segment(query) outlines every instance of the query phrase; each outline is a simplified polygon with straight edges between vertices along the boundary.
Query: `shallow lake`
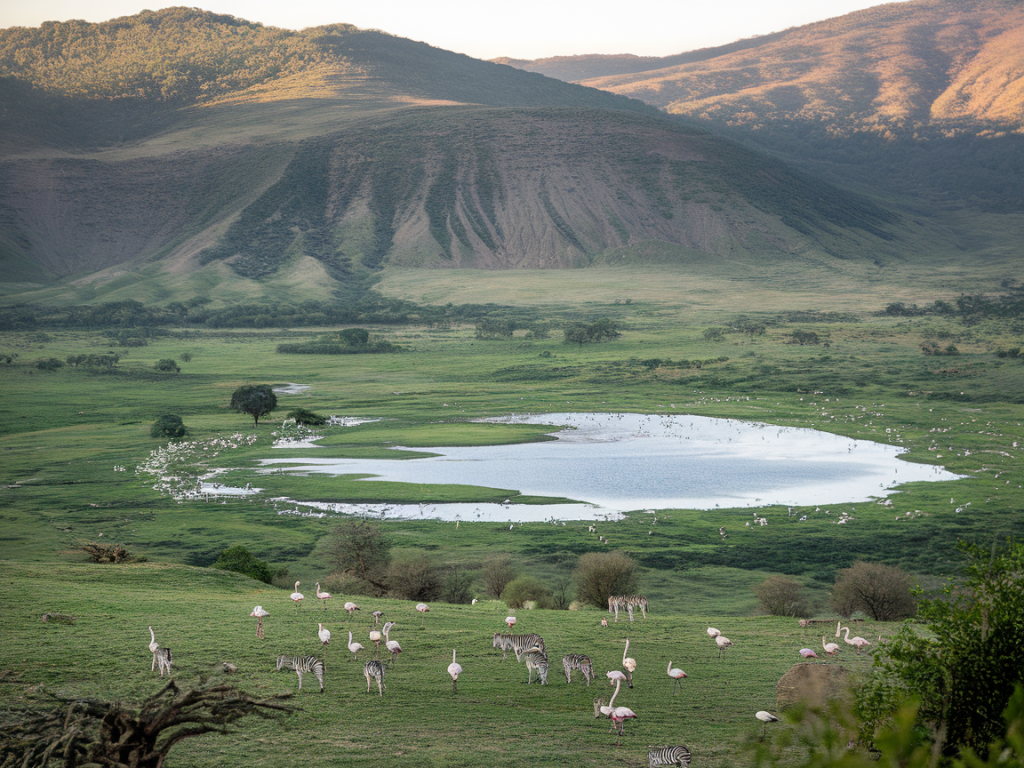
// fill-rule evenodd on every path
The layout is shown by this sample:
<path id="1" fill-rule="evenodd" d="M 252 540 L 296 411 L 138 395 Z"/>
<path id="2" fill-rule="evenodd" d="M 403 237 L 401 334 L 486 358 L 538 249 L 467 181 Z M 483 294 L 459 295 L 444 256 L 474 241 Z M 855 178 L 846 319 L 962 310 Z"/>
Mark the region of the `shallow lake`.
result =
<path id="1" fill-rule="evenodd" d="M 278 470 L 336 475 L 371 474 L 367 481 L 382 480 L 421 484 L 458 484 L 515 490 L 528 495 L 575 499 L 580 504 L 535 506 L 510 504 L 384 505 L 303 504 L 327 512 L 359 512 L 381 516 L 503 521 L 609 519 L 629 510 L 700 509 L 785 505 L 800 506 L 862 502 L 885 496 L 900 484 L 913 481 L 945 481 L 959 478 L 941 467 L 905 462 L 898 458 L 903 448 L 811 430 L 697 416 L 565 413 L 491 418 L 496 423 L 552 424 L 554 440 L 539 443 L 461 448 L 446 447 L 416 448 L 437 455 L 425 458 L 386 460 L 293 458 L 262 460 L 263 471 Z"/>

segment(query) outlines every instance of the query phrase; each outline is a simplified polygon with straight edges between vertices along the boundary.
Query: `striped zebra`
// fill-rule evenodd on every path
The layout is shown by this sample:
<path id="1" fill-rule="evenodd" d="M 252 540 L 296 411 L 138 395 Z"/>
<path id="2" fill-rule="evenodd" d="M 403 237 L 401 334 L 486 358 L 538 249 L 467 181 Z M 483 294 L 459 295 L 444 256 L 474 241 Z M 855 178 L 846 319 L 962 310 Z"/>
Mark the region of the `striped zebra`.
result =
<path id="1" fill-rule="evenodd" d="M 519 635 L 504 633 L 494 633 L 493 640 L 493 648 L 500 648 L 503 652 L 503 660 L 507 659 L 509 650 L 515 654 L 517 662 L 521 661 L 522 653 L 536 646 L 542 651 L 546 650 L 543 638 L 535 633 Z"/>
<path id="2" fill-rule="evenodd" d="M 528 683 L 532 683 L 533 672 L 536 670 L 541 685 L 546 685 L 549 666 L 548 659 L 544 651 L 537 647 L 532 647 L 525 652 L 526 665 L 529 672 Z"/>
<path id="3" fill-rule="evenodd" d="M 690 764 L 691 758 L 691 754 L 687 747 L 680 745 L 675 746 L 653 747 L 648 747 L 648 751 L 649 768 L 655 768 L 661 766 L 669 766 L 674 765 L 684 768 Z"/>
<path id="4" fill-rule="evenodd" d="M 562 658 L 564 671 L 567 679 L 567 683 L 571 684 L 571 671 L 575 669 L 580 671 L 584 676 L 586 680 L 587 687 L 589 687 L 591 679 L 595 677 L 592 661 L 589 656 L 578 654 L 567 654 Z"/>
<path id="5" fill-rule="evenodd" d="M 159 667 L 160 675 L 163 678 L 165 669 L 169 677 L 171 673 L 172 657 L 172 653 L 170 648 L 159 648 L 154 653 L 154 657 Z"/>
<path id="6" fill-rule="evenodd" d="M 384 664 L 378 660 L 369 660 L 364 665 L 364 673 L 367 683 L 367 693 L 370 693 L 371 687 L 371 678 L 377 682 L 379 695 L 383 695 L 383 689 L 387 688 L 384 682 L 384 677 L 385 671 Z"/>
<path id="7" fill-rule="evenodd" d="M 639 595 L 624 595 L 620 596 L 610 596 L 608 599 L 609 613 L 614 613 L 616 623 L 617 623 L 619 610 L 627 610 L 631 623 L 634 619 L 634 610 L 638 607 L 641 611 L 644 619 L 646 619 L 646 612 L 649 608 L 648 600 L 645 596 Z"/>
<path id="8" fill-rule="evenodd" d="M 311 672 L 315 674 L 320 685 L 320 692 L 323 693 L 324 689 L 324 668 L 323 661 L 317 657 L 309 656 L 292 656 L 280 655 L 277 660 L 277 670 L 287 669 L 295 671 L 298 677 L 299 685 L 297 689 L 301 691 L 303 674 Z"/>

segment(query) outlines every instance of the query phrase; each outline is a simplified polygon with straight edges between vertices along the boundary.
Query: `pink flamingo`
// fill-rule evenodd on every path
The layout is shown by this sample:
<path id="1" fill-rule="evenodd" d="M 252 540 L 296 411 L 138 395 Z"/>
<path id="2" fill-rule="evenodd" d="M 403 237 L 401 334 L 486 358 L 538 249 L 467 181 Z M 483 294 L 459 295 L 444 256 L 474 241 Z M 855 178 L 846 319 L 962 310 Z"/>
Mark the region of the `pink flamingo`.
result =
<path id="1" fill-rule="evenodd" d="M 391 641 L 389 637 L 389 630 L 396 624 L 393 622 L 389 622 L 384 625 L 383 631 L 384 633 L 386 648 L 392 653 L 392 664 L 402 650 L 402 649 L 398 641 Z"/>
<path id="2" fill-rule="evenodd" d="M 675 694 L 680 680 L 687 677 L 687 674 L 682 670 L 677 668 L 673 668 L 671 661 L 668 663 L 667 674 L 674 679 L 673 693 Z"/>
<path id="3" fill-rule="evenodd" d="M 348 647 L 349 651 L 353 653 L 354 660 L 357 660 L 357 655 L 358 651 L 363 650 L 363 645 L 357 642 L 353 642 L 353 635 L 351 631 L 349 631 L 349 638 Z"/>
<path id="4" fill-rule="evenodd" d="M 625 719 L 637 718 L 637 714 L 627 707 L 614 707 L 614 702 L 619 692 L 622 680 L 616 678 L 616 689 L 609 702 L 608 706 L 600 708 L 601 713 L 611 718 L 618 731 L 618 738 L 615 746 L 620 745 L 623 728 Z"/>
<path id="5" fill-rule="evenodd" d="M 354 610 L 360 610 L 357 604 L 353 602 L 349 601 L 344 604 L 344 608 L 351 617 Z"/>
<path id="6" fill-rule="evenodd" d="M 517 619 L 514 615 L 510 615 L 505 618 L 505 622 L 508 626 L 510 631 L 516 623 Z"/>
<path id="7" fill-rule="evenodd" d="M 849 635 L 850 627 L 843 627 L 841 631 L 845 632 L 844 640 L 847 644 L 855 646 L 858 655 L 859 655 L 861 648 L 872 644 L 864 638 L 857 636 L 850 638 Z"/>
<path id="8" fill-rule="evenodd" d="M 836 643 L 826 643 L 825 637 L 822 635 L 822 642 L 823 650 L 830 656 L 834 656 L 836 652 L 840 651 L 840 646 Z"/>
<path id="9" fill-rule="evenodd" d="M 256 605 L 249 617 L 256 617 L 258 620 L 257 624 L 256 637 L 260 639 L 264 639 L 264 632 L 262 622 L 263 618 L 269 615 L 269 613 L 259 605 Z"/>
<path id="10" fill-rule="evenodd" d="M 369 639 L 375 643 L 375 658 L 377 657 L 379 650 L 379 646 L 381 642 L 382 638 L 382 633 L 377 630 L 371 630 L 369 633 Z"/>
<path id="11" fill-rule="evenodd" d="M 800 655 L 805 659 L 810 658 L 817 658 L 816 653 L 812 649 L 804 648 L 799 650 Z"/>
<path id="12" fill-rule="evenodd" d="M 300 583 L 301 582 L 297 581 L 294 587 L 295 591 L 290 595 L 290 599 L 294 602 L 297 609 L 298 609 L 299 605 L 304 598 L 302 594 L 298 592 L 298 588 Z"/>
<path id="13" fill-rule="evenodd" d="M 324 627 L 322 623 L 318 623 L 318 636 L 322 644 L 326 647 L 329 643 L 331 638 L 331 634 L 329 630 Z"/>
<path id="14" fill-rule="evenodd" d="M 714 637 L 716 644 L 720 651 L 719 659 L 722 659 L 722 654 L 725 648 L 733 646 L 733 642 L 724 636 L 720 634 Z"/>
<path id="15" fill-rule="evenodd" d="M 321 591 L 320 584 L 318 581 L 315 586 L 315 593 L 317 598 L 322 601 L 323 606 L 326 611 L 326 605 L 327 605 L 326 601 L 331 598 L 331 594 L 326 592 Z"/>
<path id="16" fill-rule="evenodd" d="M 421 614 L 421 625 L 422 627 L 423 619 L 424 615 L 430 610 L 428 605 L 424 603 L 420 603 L 415 606 L 416 611 Z"/>
<path id="17" fill-rule="evenodd" d="M 628 687 L 632 689 L 633 688 L 632 677 L 637 665 L 635 659 L 627 656 L 630 640 L 627 638 L 625 642 L 622 665 L 627 672 L 627 677 Z"/>

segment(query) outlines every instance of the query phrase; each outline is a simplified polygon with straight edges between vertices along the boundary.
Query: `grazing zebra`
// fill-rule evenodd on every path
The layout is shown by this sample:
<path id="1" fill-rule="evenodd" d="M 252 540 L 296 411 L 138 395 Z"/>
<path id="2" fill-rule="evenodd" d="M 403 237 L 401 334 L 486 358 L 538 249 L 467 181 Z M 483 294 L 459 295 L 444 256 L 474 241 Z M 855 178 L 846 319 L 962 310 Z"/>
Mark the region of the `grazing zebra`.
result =
<path id="1" fill-rule="evenodd" d="M 578 654 L 566 654 L 562 660 L 567 682 L 571 684 L 571 671 L 574 669 L 579 670 L 585 676 L 587 687 L 589 687 L 591 679 L 595 676 L 592 662 L 589 656 Z"/>
<path id="2" fill-rule="evenodd" d="M 320 685 L 320 692 L 323 693 L 324 689 L 324 668 L 323 661 L 317 657 L 309 656 L 292 656 L 280 655 L 277 660 L 277 670 L 287 669 L 294 670 L 297 674 L 299 683 L 298 690 L 301 690 L 303 674 L 311 672 L 315 674 Z"/>
<path id="3" fill-rule="evenodd" d="M 500 648 L 503 652 L 503 660 L 507 659 L 508 652 L 512 651 L 516 656 L 517 662 L 520 661 L 523 653 L 534 647 L 538 647 L 542 652 L 546 650 L 543 638 L 535 633 L 516 635 L 505 633 L 493 633 L 493 648 Z"/>
<path id="4" fill-rule="evenodd" d="M 625 595 L 621 596 L 610 596 L 608 599 L 609 613 L 614 613 L 615 617 L 615 621 L 617 624 L 619 609 L 627 610 L 631 623 L 634 618 L 634 610 L 639 607 L 645 620 L 646 618 L 646 612 L 649 608 L 648 600 L 645 596 L 639 595 Z"/>
<path id="5" fill-rule="evenodd" d="M 154 656 L 159 667 L 160 675 L 163 678 L 165 669 L 169 677 L 171 673 L 172 657 L 171 648 L 158 648 L 154 655 Z"/>
<path id="6" fill-rule="evenodd" d="M 364 673 L 367 683 L 367 694 L 371 689 L 370 683 L 371 678 L 375 680 L 378 686 L 379 696 L 383 695 L 382 690 L 387 687 L 384 683 L 384 677 L 385 671 L 384 664 L 378 660 L 369 660 L 364 665 Z"/>
<path id="7" fill-rule="evenodd" d="M 541 685 L 546 685 L 549 666 L 548 659 L 544 651 L 534 646 L 525 652 L 526 665 L 529 672 L 528 683 L 532 683 L 532 678 L 534 670 L 536 670 Z"/>
<path id="8" fill-rule="evenodd" d="M 687 747 L 680 745 L 675 746 L 653 747 L 648 747 L 648 751 L 649 768 L 655 768 L 659 766 L 668 766 L 675 765 L 684 768 L 690 764 L 691 758 L 691 754 Z"/>

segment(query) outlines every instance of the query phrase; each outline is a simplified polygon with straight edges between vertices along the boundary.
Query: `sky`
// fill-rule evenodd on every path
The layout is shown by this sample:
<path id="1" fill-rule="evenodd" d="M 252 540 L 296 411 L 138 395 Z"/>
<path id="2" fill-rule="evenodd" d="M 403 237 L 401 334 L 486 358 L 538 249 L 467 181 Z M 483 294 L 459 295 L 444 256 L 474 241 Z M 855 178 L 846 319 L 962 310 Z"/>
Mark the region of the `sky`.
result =
<path id="1" fill-rule="evenodd" d="M 883 4 L 880 0 L 673 0 L 591 0 L 587 3 L 562 0 L 514 0 L 500 3 L 486 0 L 365 0 L 355 3 L 308 0 L 182 0 L 178 3 L 281 28 L 298 29 L 332 23 L 348 23 L 364 29 L 375 29 L 486 60 L 503 56 L 525 59 L 564 55 L 629 53 L 642 56 L 665 56 L 766 34 Z M 157 3 L 141 0 L 0 0 L 0 29 L 14 26 L 37 27 L 43 22 L 76 19 L 98 22 L 174 5 L 173 0 Z"/>

